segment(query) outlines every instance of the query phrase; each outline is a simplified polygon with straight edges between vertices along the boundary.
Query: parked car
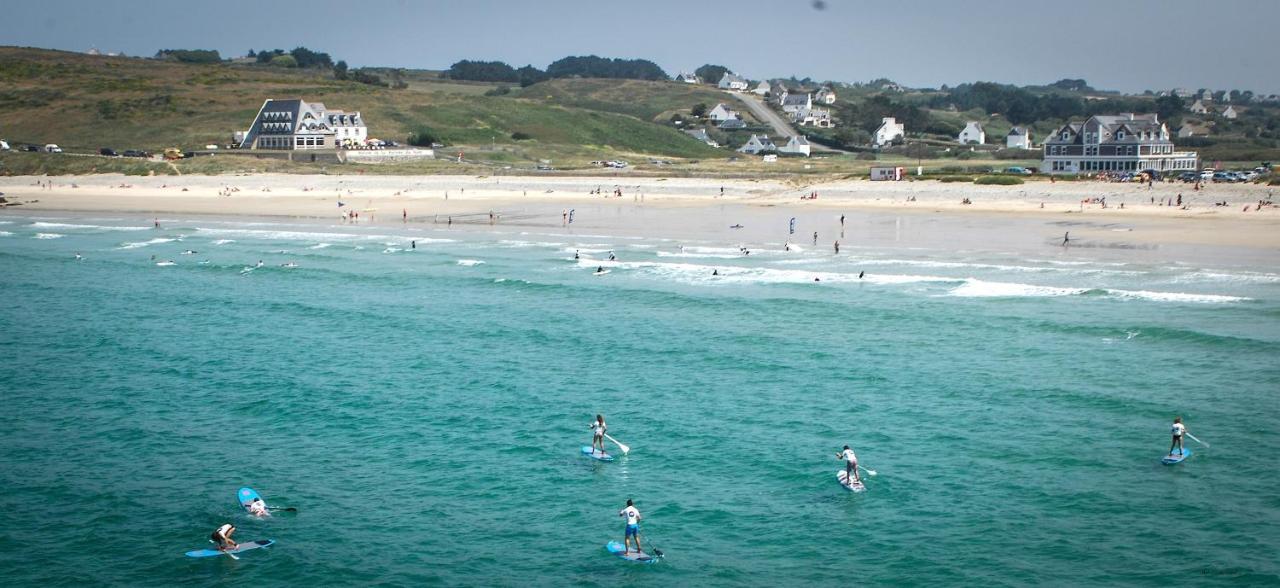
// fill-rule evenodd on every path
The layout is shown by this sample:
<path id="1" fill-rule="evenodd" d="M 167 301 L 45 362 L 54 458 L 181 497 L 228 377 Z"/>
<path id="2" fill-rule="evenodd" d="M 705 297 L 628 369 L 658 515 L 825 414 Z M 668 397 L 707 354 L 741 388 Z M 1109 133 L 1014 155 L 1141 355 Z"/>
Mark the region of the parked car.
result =
<path id="1" fill-rule="evenodd" d="M 1229 182 L 1233 181 L 1232 176 L 1227 172 L 1223 171 L 1213 172 L 1211 177 L 1212 181 L 1216 183 L 1225 182 Z"/>
<path id="2" fill-rule="evenodd" d="M 0 151 L 7 151 L 11 149 L 9 144 L 4 140 L 0 140 Z"/>
<path id="3" fill-rule="evenodd" d="M 1028 171 L 1026 168 L 1018 166 L 1012 166 L 1005 169 L 1004 172 L 1010 174 L 1025 175 L 1029 175 L 1033 172 Z"/>
<path id="4" fill-rule="evenodd" d="M 62 153 L 63 151 L 58 145 L 54 144 L 46 144 L 43 149 L 44 152 L 49 153 Z"/>
<path id="5" fill-rule="evenodd" d="M 123 157 L 133 157 L 146 158 L 150 156 L 147 152 L 139 150 L 127 150 L 123 152 Z"/>
<path id="6" fill-rule="evenodd" d="M 1214 171 L 1210 169 L 1204 169 L 1200 174 L 1200 180 L 1209 180 L 1213 179 L 1214 175 Z"/>
<path id="7" fill-rule="evenodd" d="M 1181 173 L 1178 177 L 1179 180 L 1186 183 L 1191 183 L 1195 182 L 1200 179 L 1200 173 L 1192 171 L 1186 171 Z"/>
<path id="8" fill-rule="evenodd" d="M 25 144 L 21 147 L 21 151 L 28 152 L 40 152 L 41 148 L 37 145 L 31 144 Z"/>
<path id="9" fill-rule="evenodd" d="M 103 156 L 112 157 L 118 157 L 118 154 L 111 148 L 104 147 L 99 149 L 99 154 Z"/>

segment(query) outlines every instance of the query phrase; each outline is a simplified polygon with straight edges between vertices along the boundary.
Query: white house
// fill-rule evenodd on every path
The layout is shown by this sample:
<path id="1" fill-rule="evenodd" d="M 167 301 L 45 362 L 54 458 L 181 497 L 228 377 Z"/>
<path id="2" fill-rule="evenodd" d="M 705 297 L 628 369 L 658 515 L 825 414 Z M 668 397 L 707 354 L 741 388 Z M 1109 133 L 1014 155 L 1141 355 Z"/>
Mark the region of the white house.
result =
<path id="1" fill-rule="evenodd" d="M 897 123 L 894 117 L 886 117 L 882 119 L 882 123 L 873 134 L 873 144 L 878 147 L 886 145 L 896 139 L 903 138 L 905 134 L 905 124 Z"/>
<path id="2" fill-rule="evenodd" d="M 1205 88 L 1200 94 L 1200 99 L 1204 101 L 1209 102 L 1213 100 L 1213 95 L 1211 90 Z"/>
<path id="3" fill-rule="evenodd" d="M 1222 113 L 1222 117 L 1233 120 L 1239 116 L 1233 106 L 1227 106 L 1225 110 Z"/>
<path id="4" fill-rule="evenodd" d="M 770 87 L 769 83 L 765 81 L 760 81 L 757 85 L 751 92 L 762 97 L 768 95 L 770 91 Z"/>
<path id="5" fill-rule="evenodd" d="M 680 72 L 676 77 L 676 81 L 691 84 L 697 84 L 701 82 L 698 76 L 684 72 Z"/>
<path id="6" fill-rule="evenodd" d="M 1204 105 L 1201 100 L 1196 100 L 1192 105 L 1188 107 L 1189 111 L 1196 114 L 1205 114 L 1209 111 Z"/>
<path id="7" fill-rule="evenodd" d="M 770 99 L 779 104 L 784 100 L 789 93 L 787 88 L 781 84 L 774 84 L 770 90 Z"/>
<path id="8" fill-rule="evenodd" d="M 778 147 L 769 139 L 767 135 L 758 135 L 752 134 L 746 143 L 736 151 L 754 155 L 768 152 L 776 152 Z"/>
<path id="9" fill-rule="evenodd" d="M 792 122 L 800 126 L 813 126 L 821 128 L 834 128 L 834 124 L 829 110 L 820 108 L 806 108 L 794 112 L 791 116 Z"/>
<path id="10" fill-rule="evenodd" d="M 1032 149 L 1033 142 L 1032 141 L 1031 132 L 1027 129 L 1015 126 L 1010 131 L 1006 137 L 1006 148 L 1028 149 Z"/>
<path id="11" fill-rule="evenodd" d="M 732 119 L 738 118 L 738 112 L 729 108 L 723 103 L 718 103 L 714 108 L 707 113 L 707 118 L 714 122 L 721 122 Z"/>
<path id="12" fill-rule="evenodd" d="M 828 105 L 834 104 L 836 100 L 836 93 L 829 87 L 823 87 L 816 93 L 816 100 L 821 103 Z"/>
<path id="13" fill-rule="evenodd" d="M 812 94 L 807 93 L 803 94 L 787 94 L 780 102 L 782 110 L 786 113 L 793 114 L 801 110 L 811 109 L 813 105 Z"/>
<path id="14" fill-rule="evenodd" d="M 748 81 L 741 77 L 730 72 L 725 72 L 718 84 L 719 89 L 738 91 L 746 91 L 749 87 Z"/>
<path id="15" fill-rule="evenodd" d="M 957 139 L 960 144 L 985 144 L 985 132 L 981 124 L 976 121 L 969 121 L 966 126 L 959 134 Z"/>
<path id="16" fill-rule="evenodd" d="M 707 134 L 706 129 L 692 129 L 686 130 L 684 132 L 695 139 L 700 141 L 709 146 L 718 148 L 719 144 Z"/>
<path id="17" fill-rule="evenodd" d="M 811 151 L 811 146 L 807 139 L 802 136 L 797 135 L 790 137 L 787 144 L 777 149 L 781 153 L 796 154 L 808 157 Z"/>
<path id="18" fill-rule="evenodd" d="M 349 112 L 327 109 L 323 103 L 308 103 L 300 99 L 266 99 L 249 130 L 245 132 L 240 148 L 247 149 L 299 150 L 304 149 L 330 149 L 363 145 L 367 138 L 367 128 L 359 112 Z"/>
<path id="19" fill-rule="evenodd" d="M 1184 123 L 1177 132 L 1177 136 L 1180 138 L 1199 136 L 1208 136 L 1208 129 L 1203 127 L 1197 126 L 1190 123 Z"/>

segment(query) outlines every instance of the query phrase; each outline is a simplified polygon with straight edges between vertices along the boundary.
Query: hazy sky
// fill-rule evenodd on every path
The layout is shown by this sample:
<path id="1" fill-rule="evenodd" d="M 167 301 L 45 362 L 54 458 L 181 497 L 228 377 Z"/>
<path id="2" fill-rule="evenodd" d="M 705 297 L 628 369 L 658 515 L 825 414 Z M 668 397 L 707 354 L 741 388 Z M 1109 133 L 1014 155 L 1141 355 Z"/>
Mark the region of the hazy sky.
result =
<path id="1" fill-rule="evenodd" d="M 164 0 L 16 0 L 3 2 L 0 44 L 84 51 L 92 47 L 148 57 L 161 48 L 217 48 L 224 57 L 244 54 L 248 49 L 310 47 L 352 64 L 441 69 L 462 58 L 505 61 L 517 67 L 528 63 L 541 67 L 568 54 L 651 59 L 672 74 L 708 63 L 723 64 L 750 78 L 794 76 L 857 82 L 886 77 L 908 86 L 927 87 L 981 80 L 1020 84 L 1045 83 L 1064 78 L 1084 78 L 1097 88 L 1133 91 L 1178 87 L 1252 90 L 1265 93 L 1280 93 L 1280 70 L 1273 62 L 1280 53 L 1274 26 L 1280 19 L 1280 0 L 988 0 L 824 0 L 825 10 L 814 9 L 812 0 L 742 0 L 714 3 L 672 0 L 588 1 L 566 0 L 455 0 L 446 2 L 403 0 Z"/>

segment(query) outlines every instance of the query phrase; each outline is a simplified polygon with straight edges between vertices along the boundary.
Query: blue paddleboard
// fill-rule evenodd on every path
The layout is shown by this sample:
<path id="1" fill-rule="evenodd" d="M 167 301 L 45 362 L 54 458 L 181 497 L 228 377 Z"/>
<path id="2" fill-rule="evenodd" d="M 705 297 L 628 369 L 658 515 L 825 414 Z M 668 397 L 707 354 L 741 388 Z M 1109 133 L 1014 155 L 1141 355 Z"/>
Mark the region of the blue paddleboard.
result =
<path id="1" fill-rule="evenodd" d="M 248 510 L 250 504 L 256 499 L 260 498 L 260 495 L 253 489 L 247 487 L 243 487 L 238 490 L 237 495 L 240 505 L 247 510 Z"/>
<path id="2" fill-rule="evenodd" d="M 644 552 L 636 551 L 632 551 L 624 555 L 625 546 L 621 543 L 616 541 L 609 541 L 606 546 L 607 551 L 622 559 L 639 563 L 653 564 L 657 562 L 659 558 Z"/>
<path id="3" fill-rule="evenodd" d="M 1171 453 L 1164 456 L 1161 461 L 1166 465 L 1172 465 L 1180 463 L 1190 456 L 1192 453 L 1192 449 L 1183 447 L 1183 453 L 1180 455 L 1176 449 Z"/>
<path id="4" fill-rule="evenodd" d="M 582 446 L 581 450 L 584 455 L 602 461 L 610 462 L 615 459 L 610 454 L 595 450 L 590 446 Z"/>
<path id="5" fill-rule="evenodd" d="M 237 554 L 246 551 L 270 546 L 274 544 L 274 540 L 267 539 L 248 542 L 239 543 L 236 548 L 227 550 L 207 549 L 195 550 L 186 552 L 185 556 L 196 558 L 212 557 L 224 555 L 228 553 Z"/>

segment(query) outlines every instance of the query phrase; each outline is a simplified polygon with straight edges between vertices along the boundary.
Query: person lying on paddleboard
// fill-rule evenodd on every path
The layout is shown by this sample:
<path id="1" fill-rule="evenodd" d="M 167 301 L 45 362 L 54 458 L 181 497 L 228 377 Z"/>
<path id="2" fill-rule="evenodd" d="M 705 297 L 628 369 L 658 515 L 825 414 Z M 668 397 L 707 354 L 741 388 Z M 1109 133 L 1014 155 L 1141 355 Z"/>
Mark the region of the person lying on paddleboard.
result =
<path id="1" fill-rule="evenodd" d="M 607 430 L 607 426 L 602 415 L 598 414 L 595 419 L 589 426 L 593 431 L 593 437 L 592 446 L 593 452 L 598 447 L 600 454 L 605 453 L 604 442 L 604 436 Z"/>
<path id="2" fill-rule="evenodd" d="M 247 506 L 248 512 L 252 515 L 259 517 L 265 517 L 270 516 L 264 501 L 259 497 L 253 499 Z"/>
<path id="3" fill-rule="evenodd" d="M 230 523 L 226 523 L 218 528 L 211 534 L 210 538 L 217 546 L 219 550 L 233 549 L 237 547 L 237 543 L 232 540 L 231 536 L 236 531 L 236 527 Z"/>
<path id="4" fill-rule="evenodd" d="M 851 480 L 857 483 L 862 483 L 858 472 L 857 459 L 856 455 L 849 445 L 845 445 L 842 451 L 837 453 L 837 458 L 845 460 L 846 464 L 846 479 Z"/>
<path id="5" fill-rule="evenodd" d="M 1183 447 L 1183 437 L 1187 429 L 1182 423 L 1180 416 L 1174 418 L 1174 421 L 1171 429 L 1172 437 L 1172 441 L 1169 454 L 1174 456 L 1174 448 L 1178 448 L 1178 455 L 1184 455 L 1185 451 Z"/>
<path id="6" fill-rule="evenodd" d="M 640 512 L 636 509 L 632 500 L 628 499 L 626 503 L 626 507 L 619 512 L 619 516 L 626 518 L 626 524 L 624 538 L 624 555 L 628 554 L 631 539 L 634 537 L 636 545 L 636 550 L 639 554 L 643 552 L 638 533 L 639 529 L 638 524 L 642 518 Z"/>

